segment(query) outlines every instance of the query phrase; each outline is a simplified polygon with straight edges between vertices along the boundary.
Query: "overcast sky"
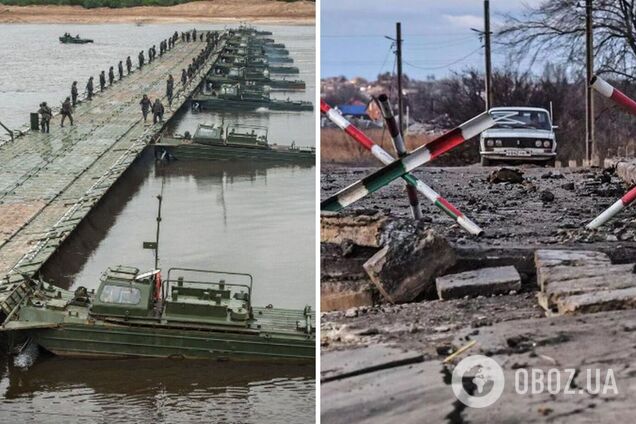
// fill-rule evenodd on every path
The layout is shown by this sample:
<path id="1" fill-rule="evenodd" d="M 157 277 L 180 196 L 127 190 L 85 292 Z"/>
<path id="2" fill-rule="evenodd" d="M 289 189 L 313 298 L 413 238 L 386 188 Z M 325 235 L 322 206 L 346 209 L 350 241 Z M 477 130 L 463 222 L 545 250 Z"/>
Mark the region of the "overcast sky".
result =
<path id="1" fill-rule="evenodd" d="M 383 36 L 395 36 L 395 22 L 402 22 L 404 73 L 418 79 L 425 79 L 427 75 L 433 74 L 438 78 L 448 74 L 452 70 L 458 70 L 472 65 L 483 69 L 484 58 L 478 35 L 470 28 L 483 29 L 483 0 L 321 0 L 321 77 L 344 75 L 350 78 L 358 75 L 372 80 L 381 72 L 394 71 L 394 56 L 391 52 L 391 41 Z M 543 0 L 490 0 L 491 30 L 495 30 L 502 19 L 501 15 L 509 13 L 519 16 L 528 5 L 536 5 Z M 506 63 L 505 55 L 495 51 L 492 59 L 495 65 Z"/>

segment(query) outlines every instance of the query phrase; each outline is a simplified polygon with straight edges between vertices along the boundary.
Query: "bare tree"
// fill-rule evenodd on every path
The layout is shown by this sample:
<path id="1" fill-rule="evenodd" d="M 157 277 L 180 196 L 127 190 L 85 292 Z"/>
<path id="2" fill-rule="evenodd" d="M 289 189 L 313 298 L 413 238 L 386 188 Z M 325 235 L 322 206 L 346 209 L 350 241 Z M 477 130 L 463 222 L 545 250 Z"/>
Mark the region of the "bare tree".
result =
<path id="1" fill-rule="evenodd" d="M 505 23 L 496 35 L 499 43 L 511 49 L 517 59 L 528 58 L 531 64 L 538 60 L 547 59 L 553 62 L 567 63 L 571 71 L 578 72 L 585 67 L 585 0 L 546 0 L 535 7 L 528 7 L 525 13 L 518 18 L 507 14 Z M 593 5 L 593 18 L 595 61 L 596 72 L 615 74 L 632 80 L 636 78 L 636 13 L 634 0 L 594 0 Z"/>

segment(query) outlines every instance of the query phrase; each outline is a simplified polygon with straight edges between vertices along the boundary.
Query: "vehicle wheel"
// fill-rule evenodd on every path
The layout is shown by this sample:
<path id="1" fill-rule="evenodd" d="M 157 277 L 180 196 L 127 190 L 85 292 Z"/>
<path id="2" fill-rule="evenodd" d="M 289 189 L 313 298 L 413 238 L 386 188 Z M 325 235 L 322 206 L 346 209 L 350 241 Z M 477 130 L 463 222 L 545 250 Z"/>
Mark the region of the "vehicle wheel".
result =
<path id="1" fill-rule="evenodd" d="M 482 156 L 481 159 L 481 165 L 484 166 L 491 166 L 493 164 L 491 160 L 486 157 Z"/>
<path id="2" fill-rule="evenodd" d="M 555 158 L 553 158 L 551 159 L 546 161 L 545 164 L 546 167 L 554 167 L 555 165 Z"/>

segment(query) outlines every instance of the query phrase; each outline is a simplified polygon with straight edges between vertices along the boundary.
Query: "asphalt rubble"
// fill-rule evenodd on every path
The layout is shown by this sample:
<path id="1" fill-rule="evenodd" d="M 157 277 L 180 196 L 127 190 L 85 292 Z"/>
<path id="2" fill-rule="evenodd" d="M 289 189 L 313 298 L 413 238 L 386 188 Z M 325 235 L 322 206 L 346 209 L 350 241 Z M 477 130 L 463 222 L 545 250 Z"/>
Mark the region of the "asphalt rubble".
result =
<path id="1" fill-rule="evenodd" d="M 636 262 L 636 210 L 627 208 L 600 230 L 586 230 L 583 226 L 624 194 L 628 187 L 611 168 L 587 168 L 493 167 L 468 166 L 449 168 L 426 167 L 413 173 L 423 180 L 484 229 L 484 234 L 478 237 L 469 235 L 420 195 L 424 218 L 414 225 L 411 218 L 403 182 L 397 181 L 360 201 L 352 209 L 335 216 L 376 216 L 376 220 L 385 219 L 377 233 L 385 234 L 396 229 L 396 249 L 402 252 L 401 261 L 380 261 L 382 266 L 405 267 L 405 258 L 415 250 L 404 247 L 405 231 L 445 240 L 456 255 L 455 261 L 448 261 L 431 276 L 424 278 L 413 272 L 422 284 L 421 291 L 410 290 L 411 298 L 391 299 L 383 289 L 382 282 L 369 273 L 365 264 L 390 243 L 386 234 L 371 243 L 359 243 L 347 237 L 335 242 L 327 236 L 321 244 L 321 290 L 335 298 L 339 291 L 357 293 L 325 306 L 321 317 L 321 343 L 324 367 L 329 367 L 329 354 L 386 346 L 419 353 L 422 363 L 442 369 L 442 361 L 472 340 L 481 340 L 469 353 L 480 353 L 501 358 L 507 371 L 539 361 L 543 365 L 555 365 L 545 358 L 568 357 L 558 365 L 572 365 L 578 369 L 590 359 L 585 349 L 570 349 L 595 341 L 610 349 L 611 343 L 626 344 L 626 338 L 636 343 L 636 336 L 627 331 L 608 332 L 607 328 L 623 316 L 630 321 L 636 315 L 635 311 L 616 311 L 576 316 L 549 317 L 537 301 L 538 288 L 533 254 L 538 249 L 582 249 L 603 252 L 616 264 Z M 473 273 L 485 268 L 500 269 L 513 266 L 519 277 L 505 279 L 508 285 L 442 301 L 435 289 L 435 278 L 465 274 L 459 280 L 475 280 Z M 558 395 L 538 405 L 531 400 L 514 398 L 511 405 L 529 413 L 529 421 L 544 422 L 571 415 L 579 418 L 588 413 L 589 396 L 565 404 Z M 326 197 L 371 172 L 371 168 L 323 166 L 321 178 L 322 198 Z M 446 421 L 482 416 L 461 410 L 453 403 L 451 412 L 440 406 Z M 636 361 L 606 353 L 610 365 L 623 369 L 636 366 Z M 590 326 L 585 334 L 576 333 L 577 322 L 600 322 L 598 330 Z M 354 408 L 341 416 L 354 423 L 360 417 Z M 419 264 L 435 262 L 434 255 L 411 259 Z M 452 396 L 450 390 L 439 405 L 451 404 Z M 364 415 L 364 419 L 387 417 L 378 413 Z M 438 240 L 433 250 L 446 255 Z M 387 273 L 387 281 L 395 284 L 395 274 Z M 503 406 L 499 413 L 515 416 Z M 549 345 L 549 355 L 537 351 Z M 630 373 L 621 383 L 626 385 L 632 378 Z M 551 340 L 553 333 L 565 336 Z"/>

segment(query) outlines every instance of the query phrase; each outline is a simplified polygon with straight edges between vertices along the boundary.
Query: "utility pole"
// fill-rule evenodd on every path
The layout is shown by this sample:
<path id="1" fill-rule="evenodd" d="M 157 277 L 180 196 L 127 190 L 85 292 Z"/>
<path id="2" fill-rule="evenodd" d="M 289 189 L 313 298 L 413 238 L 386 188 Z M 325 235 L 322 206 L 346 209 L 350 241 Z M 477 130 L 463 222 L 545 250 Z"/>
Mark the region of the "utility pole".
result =
<path id="1" fill-rule="evenodd" d="M 399 124 L 400 134 L 404 134 L 404 121 L 403 117 L 404 113 L 403 101 L 402 84 L 402 48 L 401 27 L 401 23 L 397 21 L 396 26 L 396 49 L 397 71 L 397 80 L 398 100 L 398 104 Z"/>
<path id="2" fill-rule="evenodd" d="M 594 72 L 593 41 L 593 30 L 592 13 L 593 11 L 592 0 L 586 0 L 586 87 L 586 159 L 589 167 L 593 156 L 596 151 L 596 147 L 594 133 L 594 113 L 593 90 L 590 84 Z"/>
<path id="3" fill-rule="evenodd" d="M 491 41 L 490 18 L 490 13 L 489 0 L 484 0 L 484 32 L 485 54 L 485 107 L 488 111 L 492 106 L 492 75 L 491 52 Z"/>

